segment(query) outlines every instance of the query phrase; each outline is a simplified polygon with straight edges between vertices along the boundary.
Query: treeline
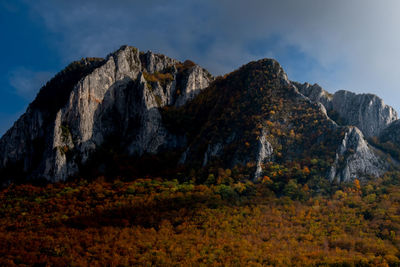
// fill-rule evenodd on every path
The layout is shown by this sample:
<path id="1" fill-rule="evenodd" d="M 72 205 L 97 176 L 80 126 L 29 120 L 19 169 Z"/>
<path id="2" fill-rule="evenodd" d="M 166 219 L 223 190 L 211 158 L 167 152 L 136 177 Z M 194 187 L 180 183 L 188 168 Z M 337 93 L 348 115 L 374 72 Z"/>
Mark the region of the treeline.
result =
<path id="1" fill-rule="evenodd" d="M 400 224 L 400 189 L 397 174 L 388 175 L 373 182 L 362 184 L 357 180 L 348 184 L 334 185 L 330 194 L 320 194 L 292 179 L 284 186 L 279 198 L 271 188 L 274 178 L 266 176 L 261 183 L 228 181 L 229 170 L 208 179 L 207 185 L 195 184 L 192 180 L 181 184 L 177 180 L 141 179 L 130 182 L 115 181 L 107 182 L 102 178 L 89 182 L 82 180 L 73 182 L 50 184 L 44 187 L 29 185 L 13 185 L 0 192 L 0 266 L 27 265 L 83 266 L 96 265 L 119 266 L 146 265 L 167 266 L 175 265 L 198 266 L 204 265 L 227 266 L 286 266 L 290 265 L 303 266 L 395 266 L 399 266 Z M 299 168 L 300 172 L 307 174 L 310 170 Z"/>

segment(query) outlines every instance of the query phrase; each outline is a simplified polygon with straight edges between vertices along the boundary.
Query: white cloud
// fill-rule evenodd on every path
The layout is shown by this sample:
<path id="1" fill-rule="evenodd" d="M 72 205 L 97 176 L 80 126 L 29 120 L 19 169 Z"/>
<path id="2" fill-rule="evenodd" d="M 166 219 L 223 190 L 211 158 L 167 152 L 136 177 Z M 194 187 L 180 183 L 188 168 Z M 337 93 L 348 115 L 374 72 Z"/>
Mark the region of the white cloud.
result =
<path id="1" fill-rule="evenodd" d="M 31 6 L 33 13 L 39 15 L 49 30 L 62 36 L 55 44 L 67 62 L 85 56 L 103 56 L 123 44 L 130 44 L 146 50 L 150 49 L 181 59 L 191 58 L 218 75 L 227 72 L 256 58 L 247 46 L 250 42 L 276 37 L 281 41 L 272 45 L 267 43 L 264 51 L 257 53 L 257 57 L 272 56 L 283 59 L 289 51 L 280 47 L 297 50 L 309 62 L 313 62 L 306 71 L 296 71 L 304 68 L 298 60 L 286 59 L 284 65 L 292 79 L 302 80 L 307 79 L 311 82 L 317 82 L 331 90 L 346 89 L 361 92 L 370 92 L 378 94 L 388 103 L 400 110 L 400 92 L 399 88 L 400 66 L 400 36 L 397 31 L 400 26 L 400 1 L 396 0 L 268 0 L 221 0 L 217 1 L 209 0 L 200 1 L 180 0 L 163 1 L 159 0 L 141 1 L 118 0 L 114 1 L 98 0 L 94 1 L 60 0 L 50 1 L 40 0 L 26 3 Z"/>

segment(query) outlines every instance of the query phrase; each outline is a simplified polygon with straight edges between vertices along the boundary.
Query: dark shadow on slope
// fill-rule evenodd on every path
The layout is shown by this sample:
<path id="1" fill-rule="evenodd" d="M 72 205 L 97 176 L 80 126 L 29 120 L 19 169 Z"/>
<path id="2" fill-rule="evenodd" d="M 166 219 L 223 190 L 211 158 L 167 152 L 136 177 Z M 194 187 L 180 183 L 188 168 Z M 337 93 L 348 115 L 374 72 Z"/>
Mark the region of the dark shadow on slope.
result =
<path id="1" fill-rule="evenodd" d="M 42 159 L 46 153 L 51 154 L 52 146 L 50 141 L 46 139 L 53 135 L 54 124 L 54 120 L 58 111 L 65 106 L 73 89 L 79 81 L 95 69 L 103 64 L 104 59 L 100 58 L 87 58 L 73 62 L 57 74 L 41 88 L 35 99 L 29 106 L 25 114 L 23 114 L 11 128 L 5 133 L 0 141 L 5 142 L 9 142 L 13 131 L 19 125 L 29 126 L 29 129 L 19 129 L 22 136 L 17 143 L 24 143 L 24 154 L 20 153 L 16 158 L 9 159 L 7 165 L 0 169 L 0 184 L 6 184 L 10 181 L 19 183 L 28 182 L 41 184 L 44 179 L 38 175 L 46 166 Z M 34 133 L 30 132 L 33 122 L 30 118 L 28 119 L 27 114 L 32 115 L 38 113 L 43 122 L 39 131 L 32 137 Z M 46 140 L 48 145 L 46 146 Z"/>
<path id="2" fill-rule="evenodd" d="M 146 153 L 146 154 L 140 156 L 130 155 L 120 150 L 118 152 L 118 146 L 113 146 L 111 143 L 107 142 L 100 146 L 80 168 L 80 175 L 86 179 L 91 180 L 103 175 L 110 181 L 116 178 L 126 181 L 133 180 L 137 178 L 148 177 L 163 177 L 164 179 L 173 178 L 177 178 L 176 175 L 179 170 L 176 166 L 181 154 L 182 150 L 172 151 L 166 151 L 155 154 Z"/>
<path id="3" fill-rule="evenodd" d="M 130 206 L 126 205 L 121 207 L 103 210 L 95 212 L 89 215 L 76 216 L 67 220 L 62 223 L 70 227 L 81 229 L 90 228 L 95 228 L 107 226 L 124 227 L 131 225 L 141 226 L 147 228 L 153 228 L 158 229 L 162 221 L 167 220 L 174 226 L 180 225 L 186 217 L 195 215 L 197 211 L 207 208 L 216 208 L 228 203 L 215 195 L 211 195 L 197 194 L 195 195 L 174 195 L 166 199 L 162 199 L 150 201 L 150 204 L 140 203 Z"/>
<path id="4" fill-rule="evenodd" d="M 63 107 L 67 102 L 74 87 L 81 79 L 91 73 L 96 68 L 104 63 L 104 59 L 100 58 L 87 58 L 73 62 L 60 72 L 42 87 L 34 101 L 30 104 L 30 108 L 34 109 L 36 108 L 50 115 L 52 120 L 57 111 Z"/>

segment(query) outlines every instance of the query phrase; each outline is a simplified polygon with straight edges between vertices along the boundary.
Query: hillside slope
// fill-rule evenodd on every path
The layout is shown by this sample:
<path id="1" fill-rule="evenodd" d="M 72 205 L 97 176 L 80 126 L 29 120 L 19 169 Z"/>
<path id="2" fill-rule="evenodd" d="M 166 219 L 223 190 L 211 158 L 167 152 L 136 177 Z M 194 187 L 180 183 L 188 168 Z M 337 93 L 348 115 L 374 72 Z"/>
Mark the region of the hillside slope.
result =
<path id="1" fill-rule="evenodd" d="M 312 102 L 301 94 L 289 80 L 278 62 L 269 58 L 254 62 L 250 62 L 238 70 L 217 80 L 192 101 L 180 108 L 166 108 L 166 120 L 170 131 L 177 129 L 188 136 L 188 147 L 182 156 L 180 163 L 189 165 L 196 169 L 207 166 L 214 170 L 220 167 L 238 169 L 248 179 L 257 179 L 266 174 L 275 176 L 271 162 L 280 165 L 281 171 L 280 176 L 290 179 L 297 175 L 304 179 L 312 178 L 311 172 L 304 176 L 294 174 L 305 167 L 310 168 L 315 176 L 327 177 L 331 180 L 346 181 L 350 179 L 381 175 L 389 166 L 379 155 L 376 149 L 370 146 L 359 129 L 355 127 L 339 126 L 328 117 L 321 105 Z M 245 166 L 244 170 L 238 166 Z"/>
<path id="2" fill-rule="evenodd" d="M 356 178 L 362 179 L 379 176 L 397 164 L 387 162 L 385 153 L 369 145 L 365 138 L 380 132 L 384 127 L 397 118 L 397 113 L 374 97 L 367 102 L 349 93 L 346 102 L 360 104 L 367 115 L 358 117 L 359 121 L 348 119 L 344 125 L 339 125 L 329 117 L 336 106 L 335 98 L 320 90 L 316 94 L 310 86 L 291 82 L 277 61 L 270 59 L 264 59 L 246 64 L 238 70 L 215 80 L 209 72 L 190 61 L 181 62 L 152 52 L 143 53 L 134 47 L 124 46 L 104 59 L 87 59 L 73 65 L 59 74 L 42 89 L 27 111 L 0 140 L 0 172 L 2 182 L 43 178 L 49 181 L 58 181 L 85 174 L 93 176 L 108 174 L 115 176 L 157 175 L 162 174 L 190 176 L 193 172 L 204 181 L 211 180 L 222 170 L 229 169 L 231 179 L 239 180 L 247 179 L 258 180 L 267 177 L 279 178 L 284 185 L 292 177 L 302 181 L 312 179 L 327 178 L 332 181 L 345 181 Z M 380 111 L 377 121 L 371 116 L 376 110 Z M 375 103 L 370 109 L 365 109 L 364 103 Z"/>

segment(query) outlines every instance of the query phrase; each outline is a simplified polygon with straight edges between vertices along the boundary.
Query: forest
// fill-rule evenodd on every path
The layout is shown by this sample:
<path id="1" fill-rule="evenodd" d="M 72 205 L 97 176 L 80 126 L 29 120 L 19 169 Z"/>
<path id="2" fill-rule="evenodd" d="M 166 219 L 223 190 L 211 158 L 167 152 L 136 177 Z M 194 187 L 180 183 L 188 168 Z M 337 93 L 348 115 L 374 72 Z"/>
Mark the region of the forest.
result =
<path id="1" fill-rule="evenodd" d="M 25 184 L 11 185 L 0 192 L 0 266 L 9 266 L 178 266 L 395 266 L 400 265 L 400 200 L 399 173 L 391 173 L 370 182 L 359 181 L 337 184 L 326 183 L 315 186 L 312 181 L 302 184 L 293 179 L 289 180 L 282 189 L 278 177 L 266 176 L 258 183 L 229 179 L 230 170 L 219 170 L 219 174 L 210 176 L 205 184 L 199 184 L 194 177 L 185 182 L 155 178 L 110 181 L 101 176 L 92 182 L 83 179 L 44 185 Z M 270 166 L 277 174 L 281 171 L 279 166 Z M 308 173 L 307 168 L 301 168 L 300 173 Z"/>
<path id="2" fill-rule="evenodd" d="M 393 168 L 379 178 L 362 175 L 350 181 L 329 180 L 325 177 L 336 160 L 338 144 L 342 143 L 347 128 L 335 124 L 322 112 L 317 104 L 306 100 L 280 75 L 279 64 L 271 59 L 248 63 L 238 70 L 217 79 L 185 105 L 179 107 L 158 105 L 165 128 L 175 135 L 185 137 L 189 146 L 168 150 L 161 150 L 156 154 L 146 153 L 138 157 L 128 155 L 118 134 L 112 135 L 103 142 L 74 176 L 63 182 L 49 183 L 42 180 L 16 179 L 23 166 L 18 164 L 0 173 L 0 177 L 11 176 L 13 183 L 0 190 L 0 266 L 281 266 L 400 266 L 400 173 Z M 95 59 L 74 64 L 59 76 L 73 83 L 81 68 L 88 72 L 102 60 Z M 166 72 L 142 73 L 151 90 L 158 84 L 165 86 L 173 80 L 172 73 Z M 370 143 L 398 159 L 397 145 L 372 138 Z M 260 139 L 268 140 L 274 150 L 270 156 L 257 163 Z M 184 74 L 195 63 L 186 61 L 173 67 L 178 70 L 177 86 L 179 95 Z M 50 89 L 44 89 L 32 106 L 42 108 L 42 102 L 55 94 Z M 60 150 L 69 161 L 75 152 L 67 146 L 60 146 Z M 61 126 L 61 138 L 72 136 L 69 125 Z M 43 155 L 43 138 L 31 146 Z M 67 99 L 61 95 L 52 108 L 57 109 Z M 345 165 L 345 155 L 337 158 L 337 167 L 341 168 Z M 207 153 L 217 146 L 224 147 L 217 154 Z M 183 163 L 178 163 L 185 150 L 190 152 Z M 56 79 L 49 82 L 48 88 L 59 85 Z M 262 169 L 261 176 L 254 176 L 257 167 Z M 66 95 L 70 89 L 67 85 L 64 89 Z M 346 153 L 356 153 L 351 148 Z"/>

